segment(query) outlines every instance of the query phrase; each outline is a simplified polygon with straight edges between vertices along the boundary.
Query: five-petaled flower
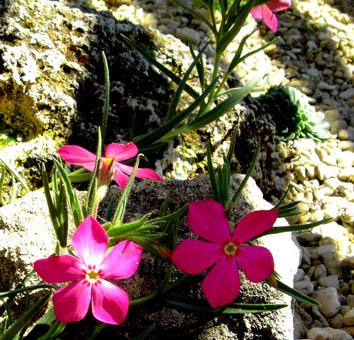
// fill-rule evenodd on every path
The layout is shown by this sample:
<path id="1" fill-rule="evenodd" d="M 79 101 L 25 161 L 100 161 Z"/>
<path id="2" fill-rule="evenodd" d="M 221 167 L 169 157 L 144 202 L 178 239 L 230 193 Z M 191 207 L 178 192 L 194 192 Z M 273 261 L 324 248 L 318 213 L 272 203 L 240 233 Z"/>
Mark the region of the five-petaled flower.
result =
<path id="1" fill-rule="evenodd" d="M 257 6 L 251 9 L 251 13 L 252 17 L 256 20 L 262 20 L 266 25 L 268 27 L 274 32 L 276 32 L 278 28 L 278 19 L 274 13 L 277 12 L 282 11 L 288 8 L 291 4 L 291 0 L 273 0 Z"/>
<path id="2" fill-rule="evenodd" d="M 126 165 L 121 162 L 135 157 L 138 153 L 138 149 L 136 145 L 130 142 L 131 143 L 123 144 L 113 143 L 106 146 L 104 154 L 106 154 L 102 157 L 100 166 L 101 170 L 101 181 L 103 178 L 104 185 L 107 185 L 107 175 L 109 176 L 108 180 L 114 180 L 121 188 L 125 188 L 128 181 L 128 176 L 133 172 L 133 167 Z M 76 145 L 65 145 L 57 151 L 63 160 L 72 165 L 81 166 L 91 172 L 94 170 L 96 155 L 81 147 Z M 162 181 L 162 178 L 154 170 L 147 168 L 138 168 L 135 177 L 149 179 L 157 181 Z M 102 173 L 102 169 L 107 171 Z"/>
<path id="3" fill-rule="evenodd" d="M 112 248 L 111 252 L 105 256 L 108 245 L 108 237 L 106 231 L 93 217 L 89 216 L 79 225 L 72 238 L 72 246 L 79 257 L 68 255 L 51 256 L 34 262 L 34 269 L 44 281 L 51 283 L 60 283 L 72 281 L 69 285 L 62 287 L 55 292 L 53 298 L 54 311 L 57 321 L 65 323 L 79 321 L 85 317 L 91 304 L 92 314 L 98 320 L 110 324 L 122 324 L 128 312 L 129 302 L 128 294 L 123 290 L 106 279 L 125 279 L 131 277 L 136 271 L 140 262 L 142 250 L 140 246 L 131 241 L 122 241 Z"/>
<path id="4" fill-rule="evenodd" d="M 212 200 L 190 202 L 188 213 L 188 223 L 190 230 L 209 242 L 190 238 L 182 241 L 172 254 L 171 258 L 176 267 L 189 274 L 195 275 L 200 274 L 211 266 L 214 266 L 207 274 L 201 285 L 202 290 L 211 306 L 215 308 L 231 303 L 239 293 L 240 287 L 239 266 L 250 281 L 257 283 L 266 280 L 274 271 L 274 263 L 272 255 L 268 249 L 258 246 L 247 245 L 246 242 L 271 229 L 278 215 L 278 209 L 254 211 L 244 216 L 236 226 L 235 231 L 231 233 L 228 220 L 222 205 Z"/>

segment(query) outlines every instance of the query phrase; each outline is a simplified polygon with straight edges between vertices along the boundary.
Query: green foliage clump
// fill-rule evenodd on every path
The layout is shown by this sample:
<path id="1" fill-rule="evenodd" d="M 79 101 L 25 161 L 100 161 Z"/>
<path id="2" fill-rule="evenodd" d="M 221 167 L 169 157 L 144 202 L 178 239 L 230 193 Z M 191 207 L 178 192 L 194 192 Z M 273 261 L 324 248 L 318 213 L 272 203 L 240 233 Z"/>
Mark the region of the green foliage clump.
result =
<path id="1" fill-rule="evenodd" d="M 271 87 L 266 94 L 262 95 L 257 98 L 265 112 L 269 113 L 273 118 L 276 125 L 276 133 L 279 139 L 287 140 L 292 139 L 307 138 L 311 138 L 315 140 L 327 140 L 330 136 L 328 122 L 324 120 L 324 113 L 316 111 L 314 107 L 309 104 L 307 97 L 295 88 L 280 85 Z"/>
<path id="2" fill-rule="evenodd" d="M 11 137 L 6 134 L 2 132 L 0 132 L 0 149 L 8 145 L 12 145 L 15 144 L 16 141 L 15 138 Z"/>

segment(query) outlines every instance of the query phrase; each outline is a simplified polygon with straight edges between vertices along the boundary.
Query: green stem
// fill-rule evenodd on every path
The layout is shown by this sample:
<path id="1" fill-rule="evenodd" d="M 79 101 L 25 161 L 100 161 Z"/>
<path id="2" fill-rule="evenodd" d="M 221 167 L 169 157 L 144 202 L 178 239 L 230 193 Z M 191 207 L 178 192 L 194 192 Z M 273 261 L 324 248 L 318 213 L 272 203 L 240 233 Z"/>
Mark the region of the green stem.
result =
<path id="1" fill-rule="evenodd" d="M 218 76 L 221 59 L 221 53 L 220 55 L 217 51 L 216 53 L 214 62 L 214 66 L 211 81 L 213 81 Z M 216 87 L 210 91 L 210 95 L 208 96 L 209 98 L 207 104 L 202 112 L 199 114 L 202 115 L 210 110 L 211 106 L 213 103 L 215 101 L 217 92 L 216 93 L 215 88 L 218 86 L 214 86 Z"/>
<path id="2" fill-rule="evenodd" d="M 57 289 L 58 287 L 57 285 L 51 284 L 39 284 L 37 285 L 36 285 L 20 288 L 9 291 L 4 292 L 0 292 L 0 298 L 1 298 L 15 294 L 27 291 L 35 290 L 44 288 L 48 288 Z"/>

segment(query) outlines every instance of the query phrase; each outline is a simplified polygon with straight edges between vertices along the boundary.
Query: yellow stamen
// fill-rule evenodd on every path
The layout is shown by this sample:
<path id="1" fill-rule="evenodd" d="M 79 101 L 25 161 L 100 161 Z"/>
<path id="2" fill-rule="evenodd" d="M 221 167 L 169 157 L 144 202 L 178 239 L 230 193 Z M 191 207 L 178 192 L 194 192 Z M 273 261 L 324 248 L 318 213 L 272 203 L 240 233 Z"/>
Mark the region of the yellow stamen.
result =
<path id="1" fill-rule="evenodd" d="M 237 246 L 232 242 L 227 243 L 224 247 L 224 250 L 225 254 L 232 256 L 235 255 L 237 248 Z"/>
<path id="2" fill-rule="evenodd" d="M 100 279 L 100 277 L 99 273 L 95 270 L 90 270 L 86 272 L 86 279 L 91 282 L 94 282 Z"/>

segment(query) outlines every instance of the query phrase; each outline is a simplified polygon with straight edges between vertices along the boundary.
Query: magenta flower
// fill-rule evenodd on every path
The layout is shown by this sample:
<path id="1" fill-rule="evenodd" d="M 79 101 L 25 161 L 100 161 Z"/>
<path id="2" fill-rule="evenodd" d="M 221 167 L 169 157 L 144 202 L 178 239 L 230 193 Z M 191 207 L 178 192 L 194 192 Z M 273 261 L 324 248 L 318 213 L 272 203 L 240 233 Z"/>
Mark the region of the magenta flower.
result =
<path id="1" fill-rule="evenodd" d="M 58 283 L 74 281 L 68 285 L 61 288 L 54 293 L 53 300 L 54 311 L 57 320 L 64 323 L 81 321 L 85 316 L 91 303 L 92 314 L 98 320 L 110 324 L 122 324 L 128 312 L 129 302 L 128 294 L 122 289 L 106 280 L 109 279 L 125 279 L 131 277 L 136 271 L 140 262 L 142 250 L 140 246 L 131 241 L 123 241 L 114 246 L 109 254 L 105 256 L 108 244 L 108 237 L 106 231 L 93 217 L 89 216 L 79 225 L 72 238 L 72 245 L 78 257 L 70 255 L 51 256 L 34 262 L 33 268 L 43 280 L 50 283 Z"/>
<path id="2" fill-rule="evenodd" d="M 133 172 L 133 167 L 126 165 L 121 162 L 135 157 L 138 153 L 138 148 L 134 143 L 122 144 L 113 143 L 106 146 L 105 151 L 105 156 L 101 158 L 101 168 L 103 163 L 107 164 L 112 163 L 110 169 L 111 177 L 121 188 L 125 188 L 128 181 L 128 176 Z M 96 155 L 79 146 L 73 145 L 65 145 L 56 152 L 68 163 L 74 165 L 81 166 L 91 172 L 94 170 Z M 150 179 L 158 181 L 162 181 L 162 179 L 154 170 L 147 168 L 139 168 L 136 173 L 136 177 Z M 108 174 L 104 174 L 105 177 Z"/>
<path id="3" fill-rule="evenodd" d="M 231 303 L 239 293 L 240 287 L 239 266 L 250 281 L 257 283 L 266 280 L 274 271 L 274 263 L 272 255 L 268 249 L 260 246 L 251 246 L 244 243 L 271 229 L 278 215 L 278 209 L 254 211 L 244 216 L 236 226 L 233 235 L 230 231 L 229 223 L 222 205 L 212 200 L 190 202 L 188 214 L 188 224 L 190 229 L 208 242 L 189 238 L 181 242 L 173 253 L 171 257 L 177 268 L 189 274 L 196 275 L 200 274 L 211 266 L 214 266 L 207 274 L 201 285 L 202 290 L 211 306 L 215 308 Z"/>
<path id="4" fill-rule="evenodd" d="M 274 32 L 276 32 L 278 27 L 278 21 L 276 16 L 274 13 L 287 9 L 291 4 L 291 0 L 271 0 L 271 1 L 255 7 L 251 9 L 251 14 L 254 19 L 263 21 L 266 25 L 268 27 Z"/>

